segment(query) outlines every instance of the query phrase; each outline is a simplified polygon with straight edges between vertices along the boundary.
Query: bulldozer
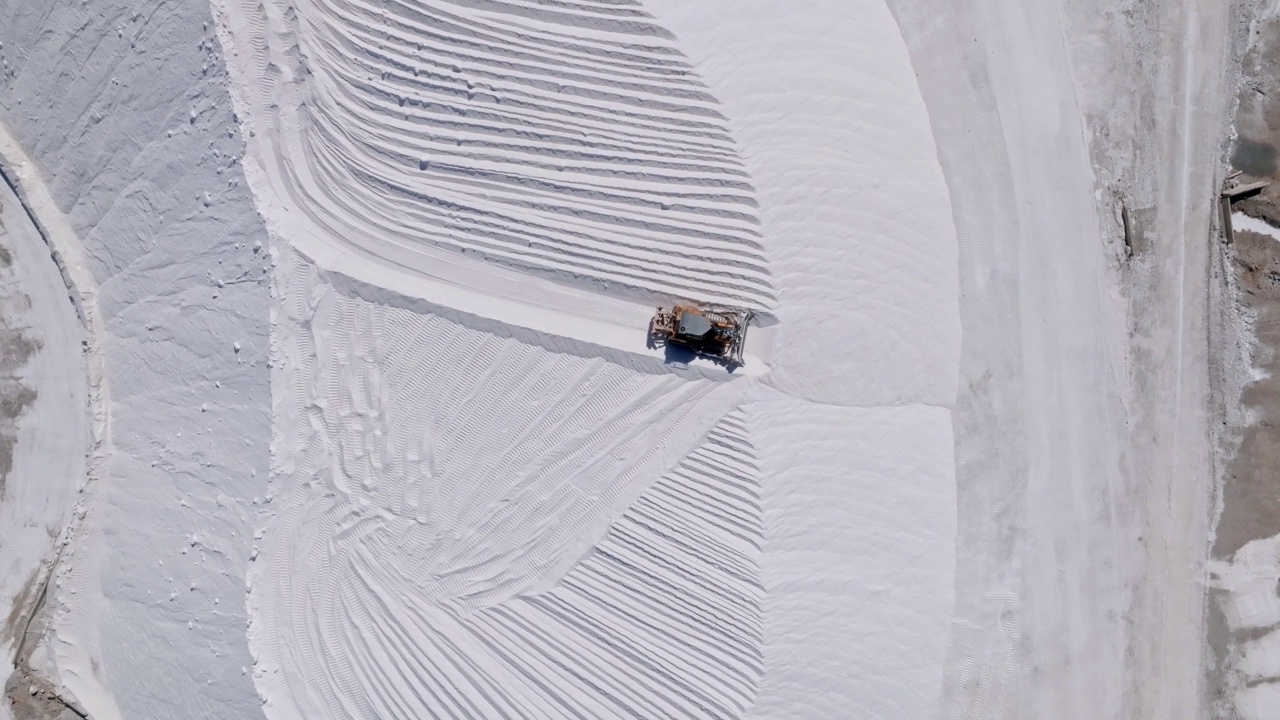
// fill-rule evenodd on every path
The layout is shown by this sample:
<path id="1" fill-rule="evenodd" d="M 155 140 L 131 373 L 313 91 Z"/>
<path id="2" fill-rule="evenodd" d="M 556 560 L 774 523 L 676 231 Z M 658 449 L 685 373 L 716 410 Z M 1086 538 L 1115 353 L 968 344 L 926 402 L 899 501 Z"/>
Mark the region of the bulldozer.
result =
<path id="1" fill-rule="evenodd" d="M 743 358 L 746 331 L 753 316 L 752 311 L 729 308 L 702 308 L 691 305 L 675 305 L 669 310 L 659 306 L 650 324 L 650 338 L 662 344 L 682 347 L 711 358 L 730 364 L 745 365 Z"/>

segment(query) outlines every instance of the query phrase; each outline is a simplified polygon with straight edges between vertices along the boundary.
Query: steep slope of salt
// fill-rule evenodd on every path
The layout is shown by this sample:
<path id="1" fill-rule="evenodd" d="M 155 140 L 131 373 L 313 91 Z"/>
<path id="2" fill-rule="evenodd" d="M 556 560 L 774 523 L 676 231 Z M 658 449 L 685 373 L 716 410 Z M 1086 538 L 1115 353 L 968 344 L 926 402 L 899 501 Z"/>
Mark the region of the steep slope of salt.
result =
<path id="1" fill-rule="evenodd" d="M 367 252 L 385 258 L 397 254 L 386 243 L 432 245 L 543 274 L 765 309 L 772 304 L 750 184 L 716 103 L 663 31 L 638 6 L 455 2 L 371 4 L 332 0 L 300 4 L 296 34 L 309 74 L 295 122 L 308 128 L 296 148 L 285 147 L 279 161 L 296 205 Z"/>
<path id="2" fill-rule="evenodd" d="M 96 305 L 106 324 L 103 350 L 110 389 L 111 440 L 105 474 L 89 485 L 85 519 L 67 551 L 57 581 L 54 623 L 47 641 L 62 683 L 94 717 L 183 718 L 253 717 L 260 705 L 249 676 L 243 597 L 244 567 L 251 548 L 251 499 L 264 493 L 268 458 L 267 289 L 260 245 L 266 238 L 242 181 L 238 161 L 241 152 L 206 3 L 88 1 L 0 2 L 0 119 L 38 165 L 60 209 L 67 214 L 100 289 Z"/>
<path id="3" fill-rule="evenodd" d="M 92 675 L 96 644 L 67 644 L 53 632 L 55 610 L 61 610 L 59 589 L 68 577 L 73 557 L 79 570 L 97 573 L 97 557 L 71 542 L 99 517 L 90 511 L 94 490 L 106 474 L 110 438 L 109 387 L 104 365 L 105 324 L 98 304 L 99 288 L 89 266 L 83 247 L 68 218 L 63 214 L 35 164 L 4 125 L 0 124 L 0 162 L 7 185 L 43 246 L 40 251 L 56 266 L 58 293 L 74 312 L 46 317 L 51 323 L 72 322 L 45 332 L 70 332 L 80 335 L 78 372 L 87 391 L 85 405 L 62 409 L 90 429 L 68 458 L 80 472 L 77 476 L 43 481 L 57 496 L 60 484 L 79 487 L 73 513 L 59 532 L 47 531 L 57 542 L 43 561 L 26 598 L 14 607 L 9 618 L 19 636 L 12 657 L 15 672 L 5 687 L 6 707 L 12 700 L 14 713 L 19 716 L 58 714 L 59 708 L 84 714 L 81 698 L 92 698 L 95 712 L 104 717 L 118 717 L 118 708 Z M 96 623 L 78 623 L 74 634 L 96 634 Z M 38 428 L 44 438 L 58 434 L 54 428 Z M 41 457 L 42 465 L 58 467 L 60 461 Z M 55 641 L 72 652 L 53 654 Z M 59 418 L 58 425 L 77 426 L 76 420 Z M 19 507 L 20 512 L 42 514 L 40 509 Z M 65 518 L 69 507 L 58 508 Z"/>
<path id="4" fill-rule="evenodd" d="M 274 479 L 251 581 L 252 642 L 269 717 L 364 717 L 403 714 L 616 717 L 842 716 L 850 707 L 909 718 L 937 701 L 952 588 L 954 509 L 947 409 L 954 392 L 958 337 L 954 232 L 924 110 L 893 20 L 880 3 L 811 2 L 795 14 L 765 3 L 655 3 L 657 22 L 641 4 L 511 2 L 219 4 L 219 31 L 238 79 L 237 103 L 250 134 L 246 172 L 276 241 L 297 250 L 277 276 Z M 681 495 L 688 507 L 659 502 L 669 481 L 714 451 L 734 407 L 787 394 L 806 398 L 771 413 L 773 472 L 762 474 L 763 546 L 760 581 L 749 572 L 730 583 L 711 565 L 721 541 L 705 543 L 693 569 L 670 564 L 672 534 L 631 528 L 650 502 L 674 532 L 714 541 L 719 514 L 749 512 L 706 475 Z M 757 375 L 697 372 L 653 361 L 638 344 L 648 310 L 632 301 L 638 289 L 775 310 L 782 343 L 775 370 L 749 360 Z M 556 229 L 594 226 L 600 250 L 627 254 L 667 286 L 641 285 L 615 256 L 606 279 L 575 259 L 547 254 L 550 272 L 473 250 L 498 230 L 533 248 L 554 216 Z M 741 144 L 718 165 L 698 164 L 695 181 L 732 168 L 742 182 L 684 207 L 652 152 L 659 143 L 704 163 L 705 147 L 729 143 L 729 129 Z M 773 300 L 724 294 L 745 265 L 717 248 L 751 255 L 753 244 L 721 236 L 757 223 L 722 203 L 759 204 L 759 243 Z M 641 145 L 618 152 L 621 112 L 650 114 Z M 850 670 L 892 647 L 904 648 L 890 672 Z M 858 529 L 891 527 L 914 539 L 879 546 Z M 581 142 L 547 133 L 576 122 L 598 165 L 584 164 Z M 683 59 L 684 46 L 714 81 L 703 91 Z M 540 175 L 547 151 L 565 158 L 553 184 Z M 821 408 L 817 403 L 909 406 L 876 412 Z M 686 132 L 698 112 L 716 135 Z M 681 68 L 685 80 L 655 80 L 661 68 Z M 870 442 L 905 458 L 867 457 Z M 671 267 L 652 264 L 673 252 L 687 256 Z M 456 68 L 473 85 L 465 93 L 449 74 Z M 777 589 L 755 602 L 753 584 Z M 729 457 L 734 468 L 753 464 L 746 454 Z M 612 114 L 612 127 L 581 130 Z"/>
<path id="5" fill-rule="evenodd" d="M 961 359 L 961 387 L 954 408 L 958 497 L 956 616 L 951 639 L 942 714 L 947 718 L 1017 717 L 1024 676 L 1020 548 L 1023 544 L 1028 461 L 1021 339 L 1023 306 L 1014 300 L 1019 282 L 1020 238 L 1017 222 L 1004 199 L 1013 195 L 1014 185 L 1002 147 L 1004 130 L 994 112 L 997 103 L 983 53 L 972 50 L 981 28 L 970 14 L 953 7 L 946 10 L 946 22 L 939 22 L 939 7 L 930 3 L 893 0 L 888 2 L 902 28 L 930 111 L 942 166 L 947 175 L 960 245 L 960 279 L 964 291 L 961 308 L 965 339 Z"/>

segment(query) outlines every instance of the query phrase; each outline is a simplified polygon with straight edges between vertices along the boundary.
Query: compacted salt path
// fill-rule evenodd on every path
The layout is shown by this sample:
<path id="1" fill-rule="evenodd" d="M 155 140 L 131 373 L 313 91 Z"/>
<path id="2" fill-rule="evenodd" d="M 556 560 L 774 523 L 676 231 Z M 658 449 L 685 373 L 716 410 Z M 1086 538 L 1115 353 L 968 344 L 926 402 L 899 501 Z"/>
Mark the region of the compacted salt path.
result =
<path id="1" fill-rule="evenodd" d="M 92 441 L 89 412 L 88 372 L 82 348 L 87 335 L 52 249 L 10 183 L 19 179 L 7 151 L 13 151 L 6 131 L 0 132 L 0 253 L 0 606 L 7 616 L 0 623 L 0 688 L 6 684 L 11 661 L 23 651 L 29 616 L 39 600 L 58 545 L 71 516 L 77 496 L 86 479 L 86 464 Z"/>
<path id="2" fill-rule="evenodd" d="M 515 1 L 479 4 L 465 2 L 222 4 L 217 7 L 248 142 L 247 174 L 275 243 L 273 503 L 263 510 L 250 580 L 251 646 L 268 717 L 769 717 L 926 716 L 937 704 L 951 610 L 955 527 L 950 420 L 959 343 L 955 244 L 945 186 L 906 51 L 884 5 L 808 2 L 802 10 L 763 3 L 589 3 L 558 7 Z M 677 298 L 753 308 L 770 328 L 769 362 L 748 356 L 747 373 L 666 364 L 642 343 L 651 303 Z"/>

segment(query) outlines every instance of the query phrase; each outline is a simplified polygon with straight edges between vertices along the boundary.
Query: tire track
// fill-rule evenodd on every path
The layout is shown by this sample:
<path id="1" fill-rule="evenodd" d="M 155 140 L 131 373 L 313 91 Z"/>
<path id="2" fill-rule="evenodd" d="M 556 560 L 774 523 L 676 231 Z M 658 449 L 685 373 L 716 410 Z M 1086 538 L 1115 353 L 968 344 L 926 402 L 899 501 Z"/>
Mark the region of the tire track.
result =
<path id="1" fill-rule="evenodd" d="M 276 352 L 285 358 L 287 386 L 277 390 L 276 495 L 252 573 L 250 638 L 257 657 L 257 680 L 272 717 L 644 717 L 737 718 L 751 703 L 762 667 L 759 473 L 741 416 L 742 384 L 643 374 L 602 360 L 555 353 L 427 315 L 344 296 L 325 286 L 314 267 L 292 255 L 282 265 L 280 282 L 294 302 L 283 303 Z"/>

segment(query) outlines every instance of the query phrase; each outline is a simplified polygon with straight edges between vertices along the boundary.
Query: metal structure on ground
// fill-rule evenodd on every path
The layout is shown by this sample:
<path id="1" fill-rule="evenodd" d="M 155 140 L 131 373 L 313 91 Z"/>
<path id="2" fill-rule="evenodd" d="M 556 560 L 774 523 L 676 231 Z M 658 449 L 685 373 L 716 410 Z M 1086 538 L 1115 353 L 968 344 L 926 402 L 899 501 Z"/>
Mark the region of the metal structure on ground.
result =
<path id="1" fill-rule="evenodd" d="M 665 345 L 678 346 L 730 364 L 745 365 L 743 357 L 746 332 L 753 315 L 752 311 L 732 308 L 702 308 L 691 305 L 675 305 L 669 310 L 659 306 L 650 325 L 650 338 Z"/>

